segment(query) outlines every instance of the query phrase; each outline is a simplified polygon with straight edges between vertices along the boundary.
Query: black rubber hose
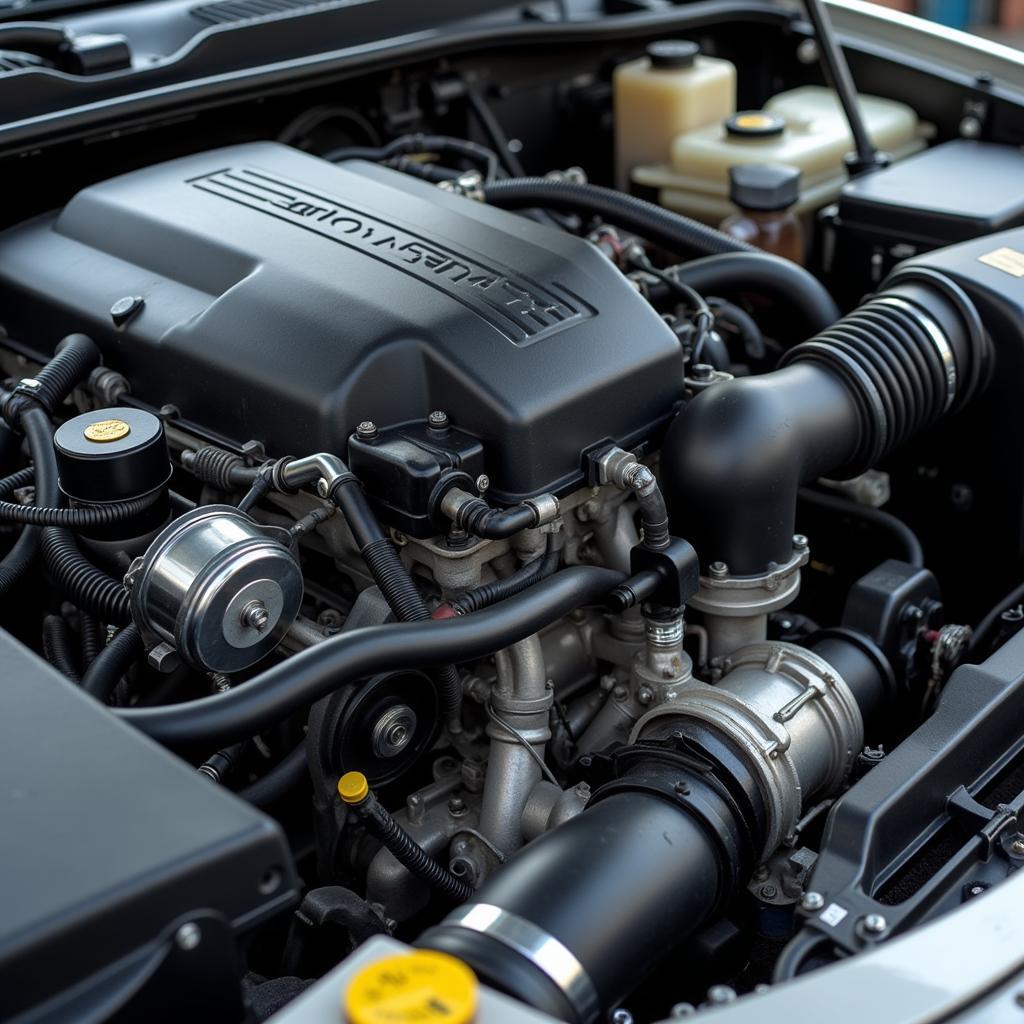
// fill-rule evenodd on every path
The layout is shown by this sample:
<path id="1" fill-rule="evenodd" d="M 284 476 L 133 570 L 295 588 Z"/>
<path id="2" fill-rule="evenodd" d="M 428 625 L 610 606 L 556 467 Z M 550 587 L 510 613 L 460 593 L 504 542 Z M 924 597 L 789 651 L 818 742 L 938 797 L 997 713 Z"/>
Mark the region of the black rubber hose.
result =
<path id="1" fill-rule="evenodd" d="M 505 209 L 551 208 L 589 216 L 598 216 L 680 255 L 704 255 L 735 252 L 758 252 L 754 247 L 698 222 L 627 194 L 600 186 L 554 181 L 543 178 L 517 178 L 486 185 L 483 190 L 485 202 Z"/>
<path id="2" fill-rule="evenodd" d="M 80 551 L 71 532 L 55 527 L 47 527 L 42 530 L 41 543 L 44 560 L 58 590 L 77 606 L 96 616 L 103 622 L 121 625 L 131 622 L 130 600 L 128 592 L 122 583 L 110 577 L 91 563 Z"/>
<path id="3" fill-rule="evenodd" d="M 507 539 L 523 531 L 537 526 L 539 518 L 536 507 L 527 502 L 508 508 L 498 509 L 491 506 L 481 498 L 475 497 L 460 504 L 454 522 L 473 536 L 488 539 Z"/>
<path id="4" fill-rule="evenodd" d="M 226 492 L 239 491 L 251 488 L 260 475 L 260 467 L 250 466 L 238 455 L 212 445 L 193 451 L 184 451 L 181 458 L 183 467 L 200 481 Z"/>
<path id="5" fill-rule="evenodd" d="M 82 680 L 82 686 L 85 691 L 104 703 L 108 702 L 115 689 L 129 669 L 144 654 L 144 645 L 138 629 L 134 624 L 129 624 L 119 631 L 99 654 L 88 668 Z"/>
<path id="6" fill-rule="evenodd" d="M 101 505 L 93 505 L 64 508 L 41 507 L 37 505 L 27 506 L 0 500 L 0 521 L 36 526 L 55 526 L 68 529 L 85 529 L 105 526 L 131 519 L 164 497 L 161 489 L 147 495 L 126 501 L 114 502 Z"/>
<path id="7" fill-rule="evenodd" d="M 290 795 L 309 775 L 305 740 L 292 750 L 276 765 L 267 771 L 261 778 L 237 791 L 239 797 L 256 806 L 265 809 L 272 807 Z"/>
<path id="8" fill-rule="evenodd" d="M 0 498 L 5 499 L 9 498 L 16 490 L 31 485 L 34 480 L 35 472 L 33 467 L 29 466 L 18 471 L 0 480 Z"/>
<path id="9" fill-rule="evenodd" d="M 896 516 L 882 509 L 866 506 L 842 497 L 803 487 L 799 493 L 799 498 L 808 504 L 842 515 L 854 518 L 879 528 L 895 538 L 901 549 L 902 560 L 916 567 L 924 567 L 924 555 L 922 546 L 918 537 L 910 527 Z"/>
<path id="10" fill-rule="evenodd" d="M 52 427 L 48 415 L 40 405 L 30 401 L 19 409 L 16 420 L 24 431 L 33 461 L 33 476 L 35 483 L 35 500 L 49 506 L 57 505 L 61 497 L 56 462 L 52 442 Z M 15 543 L 0 562 L 0 603 L 9 602 L 15 594 L 19 585 L 31 568 L 42 541 L 39 527 L 29 526 L 24 528 Z"/>
<path id="11" fill-rule="evenodd" d="M 800 336 L 805 337 L 823 331 L 840 318 L 840 310 L 824 285 L 807 270 L 794 262 L 761 251 L 749 251 L 707 256 L 670 269 L 675 279 L 704 295 L 712 294 L 733 297 L 752 294 L 766 298 L 791 313 L 796 319 Z"/>
<path id="12" fill-rule="evenodd" d="M 81 656 L 81 661 L 84 669 L 88 668 L 103 648 L 105 644 L 105 636 L 102 625 L 96 617 L 88 612 L 78 609 Z"/>
<path id="13" fill-rule="evenodd" d="M 898 272 L 884 291 L 816 337 L 786 352 L 782 366 L 771 373 L 718 384 L 700 393 L 682 409 L 665 435 L 661 461 L 662 484 L 673 515 L 672 533 L 690 539 L 705 565 L 720 560 L 734 576 L 756 576 L 791 559 L 798 489 L 818 477 L 850 477 L 866 470 L 898 445 L 974 398 L 986 380 L 993 355 L 976 310 L 958 286 L 938 273 L 916 269 Z M 946 352 L 952 352 L 955 378 L 947 376 Z M 932 331 L 943 335 L 938 345 Z"/>
<path id="14" fill-rule="evenodd" d="M 73 656 L 70 631 L 66 621 L 61 615 L 47 615 L 43 621 L 42 637 L 43 651 L 46 659 L 66 677 L 75 682 L 79 682 L 80 676 Z"/>
<path id="15" fill-rule="evenodd" d="M 980 651 L 984 642 L 998 623 L 1003 612 L 1019 604 L 1024 602 L 1024 583 L 1021 583 L 1002 598 L 983 618 L 972 631 L 971 648 L 972 652 Z"/>
<path id="16" fill-rule="evenodd" d="M 52 358 L 39 370 L 34 378 L 34 386 L 19 385 L 5 402 L 4 415 L 10 423 L 16 422 L 21 415 L 21 411 L 32 404 L 39 404 L 51 416 L 78 384 L 87 379 L 91 371 L 99 365 L 100 353 L 93 340 L 83 334 L 72 334 L 64 338 L 58 345 Z"/>
<path id="17" fill-rule="evenodd" d="M 353 475 L 342 479 L 331 491 L 330 498 L 345 518 L 371 575 L 397 619 L 403 622 L 428 621 L 431 614 L 411 574 L 392 543 L 384 534 L 371 508 L 360 483 Z M 462 700 L 462 684 L 456 669 L 451 665 L 440 665 L 434 674 L 439 693 L 442 714 L 451 729 L 458 731 Z"/>
<path id="18" fill-rule="evenodd" d="M 548 577 L 558 568 L 561 552 L 553 543 L 554 535 L 550 535 L 545 555 L 523 566 L 507 577 L 483 584 L 458 596 L 449 602 L 449 606 L 458 616 L 474 612 L 520 593 L 537 582 Z"/>
<path id="19" fill-rule="evenodd" d="M 394 669 L 425 669 L 487 656 L 529 636 L 581 606 L 598 602 L 625 578 L 620 572 L 588 566 L 576 566 L 565 569 L 502 603 L 470 615 L 435 621 L 389 624 L 343 632 L 301 652 L 227 692 L 186 703 L 156 708 L 117 709 L 117 715 L 167 746 L 216 748 L 252 736 L 345 685 L 368 675 Z"/>
<path id="20" fill-rule="evenodd" d="M 370 834 L 375 838 L 405 867 L 418 879 L 449 898 L 463 902 L 475 894 L 473 887 L 438 863 L 422 848 L 379 802 L 371 792 L 359 802 L 351 805 Z"/>

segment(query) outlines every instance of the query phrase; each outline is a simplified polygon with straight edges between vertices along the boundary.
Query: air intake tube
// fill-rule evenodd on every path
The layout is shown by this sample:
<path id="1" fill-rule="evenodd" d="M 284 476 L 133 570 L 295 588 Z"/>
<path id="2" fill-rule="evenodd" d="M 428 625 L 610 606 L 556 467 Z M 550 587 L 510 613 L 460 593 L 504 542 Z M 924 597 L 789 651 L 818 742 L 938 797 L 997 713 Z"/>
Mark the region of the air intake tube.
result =
<path id="1" fill-rule="evenodd" d="M 789 351 L 773 373 L 727 382 L 702 392 L 681 411 L 667 433 L 662 453 L 663 485 L 673 517 L 673 534 L 687 537 L 699 553 L 703 565 L 723 562 L 731 576 L 757 576 L 792 558 L 797 492 L 801 485 L 824 475 L 846 477 L 865 471 L 896 446 L 969 402 L 985 384 L 991 363 L 991 343 L 972 302 L 953 280 L 929 268 L 909 266 L 891 276 L 880 293 L 815 337 Z"/>
<path id="2" fill-rule="evenodd" d="M 417 945 L 448 952 L 468 962 L 487 983 L 564 1021 L 591 1024 L 602 1019 L 668 954 L 723 909 L 749 878 L 752 869 L 777 848 L 813 797 L 838 790 L 863 744 L 862 699 L 874 710 L 890 668 L 876 658 L 865 657 L 856 640 L 836 636 L 827 649 L 832 661 L 797 645 L 778 643 L 749 646 L 716 686 L 692 683 L 675 701 L 653 708 L 636 724 L 630 745 L 580 759 L 595 791 L 585 811 L 529 844 L 494 873 L 469 901 L 423 935 Z"/>

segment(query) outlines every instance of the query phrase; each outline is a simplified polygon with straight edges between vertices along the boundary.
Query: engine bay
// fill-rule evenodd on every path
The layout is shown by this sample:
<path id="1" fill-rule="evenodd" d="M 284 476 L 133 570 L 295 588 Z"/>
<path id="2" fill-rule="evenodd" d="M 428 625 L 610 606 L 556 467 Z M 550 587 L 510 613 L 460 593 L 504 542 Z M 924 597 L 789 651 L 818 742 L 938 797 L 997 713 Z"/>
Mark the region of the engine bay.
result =
<path id="1" fill-rule="evenodd" d="M 95 127 L 0 140 L 11 197 L 0 222 L 0 662 L 3 666 L 5 924 L 0 924 L 0 1019 L 320 1020 L 342 991 L 351 1024 L 492 1018 L 633 1024 L 736 1008 L 884 949 L 1007 891 L 1024 857 L 1023 699 L 1024 427 L 1024 87 L 839 39 L 817 0 L 801 11 L 627 2 L 561 19 L 557 4 L 462 14 L 448 35 L 411 37 L 326 79 L 297 66 L 286 86 L 196 102 L 173 101 L 172 61 L 136 11 L 69 13 L 53 55 L 19 21 L 0 26 L 0 39 L 37 55 L 23 81 L 44 120 L 45 84 L 79 75 L 109 111 Z M 169 90 L 153 117 L 130 112 L 107 73 Z M 287 31 L 343 12 L 257 13 L 238 28 Z M 234 21 L 194 46 L 213 70 Z M 416 994 L 382 997 L 404 970 L 430 974 Z M 81 71 L 90 48 L 126 65 Z M 167 39 L 185 31 L 169 5 Z"/>

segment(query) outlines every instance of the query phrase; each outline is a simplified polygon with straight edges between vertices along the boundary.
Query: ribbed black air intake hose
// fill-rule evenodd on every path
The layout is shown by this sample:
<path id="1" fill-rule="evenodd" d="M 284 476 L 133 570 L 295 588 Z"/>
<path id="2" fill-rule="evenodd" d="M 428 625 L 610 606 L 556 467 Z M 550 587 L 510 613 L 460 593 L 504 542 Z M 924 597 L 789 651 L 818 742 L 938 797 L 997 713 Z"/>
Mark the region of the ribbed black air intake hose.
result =
<path id="1" fill-rule="evenodd" d="M 75 604 L 107 623 L 122 625 L 131 622 L 129 593 L 121 582 L 113 579 L 95 566 L 83 555 L 69 531 L 55 527 L 45 527 L 42 532 L 42 551 L 45 563 L 59 591 Z"/>
<path id="2" fill-rule="evenodd" d="M 115 689 L 129 669 L 144 654 L 144 645 L 138 628 L 133 624 L 129 624 L 117 633 L 89 666 L 82 680 L 83 689 L 102 702 L 107 703 Z"/>
<path id="3" fill-rule="evenodd" d="M 485 657 L 539 631 L 579 607 L 601 601 L 625 578 L 621 572 L 587 566 L 572 566 L 557 573 L 498 605 L 469 615 L 424 622 L 389 624 L 346 631 L 315 645 L 226 692 L 195 701 L 165 707 L 118 710 L 119 716 L 167 746 L 213 749 L 252 736 L 350 682 L 385 670 L 423 669 Z"/>
<path id="4" fill-rule="evenodd" d="M 953 281 L 930 269 L 912 268 L 894 274 L 882 292 L 814 338 L 790 350 L 774 372 L 715 385 L 688 402 L 670 427 L 662 447 L 661 478 L 673 516 L 673 533 L 690 539 L 703 563 L 724 562 L 732 575 L 758 575 L 791 558 L 798 487 L 816 478 L 853 476 L 872 466 L 890 450 L 976 397 L 986 379 L 992 362 L 991 343 L 969 298 Z"/>

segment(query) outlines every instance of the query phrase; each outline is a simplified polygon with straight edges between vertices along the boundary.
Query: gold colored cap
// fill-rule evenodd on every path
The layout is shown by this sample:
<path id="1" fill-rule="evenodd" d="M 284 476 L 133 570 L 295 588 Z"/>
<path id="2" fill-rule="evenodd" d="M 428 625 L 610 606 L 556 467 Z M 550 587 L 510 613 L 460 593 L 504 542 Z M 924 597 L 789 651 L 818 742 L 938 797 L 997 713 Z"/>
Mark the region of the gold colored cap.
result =
<path id="1" fill-rule="evenodd" d="M 130 432 L 130 426 L 126 421 L 119 419 L 106 419 L 90 423 L 83 431 L 84 436 L 87 440 L 99 443 L 108 443 L 120 440 L 127 436 Z"/>

